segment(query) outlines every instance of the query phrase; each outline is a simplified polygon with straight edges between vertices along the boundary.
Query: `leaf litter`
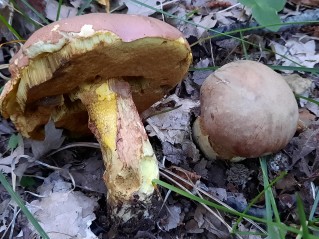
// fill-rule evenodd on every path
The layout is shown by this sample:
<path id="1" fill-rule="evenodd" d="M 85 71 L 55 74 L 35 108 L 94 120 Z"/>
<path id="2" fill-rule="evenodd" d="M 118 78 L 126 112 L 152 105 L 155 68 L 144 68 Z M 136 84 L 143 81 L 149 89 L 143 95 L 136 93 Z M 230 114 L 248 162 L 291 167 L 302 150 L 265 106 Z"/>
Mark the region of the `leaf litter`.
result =
<path id="1" fill-rule="evenodd" d="M 48 231 L 62 232 L 77 238 L 95 238 L 89 226 L 96 217 L 95 223 L 103 225 L 103 215 L 95 215 L 94 210 L 99 213 L 97 200 L 105 194 L 106 190 L 101 179 L 103 174 L 103 164 L 99 153 L 95 150 L 89 153 L 82 149 L 68 149 L 46 158 L 46 154 L 61 147 L 67 140 L 59 129 L 55 129 L 50 123 L 46 126 L 47 136 L 43 143 L 19 138 L 17 148 L 8 153 L 6 143 L 0 163 L 0 171 L 12 176 L 12 184 L 28 203 L 30 208 Z M 212 70 L 195 70 L 186 77 L 184 83 L 178 86 L 175 92 L 152 107 L 154 114 L 145 120 L 146 128 L 156 149 L 160 163 L 173 172 L 170 166 L 176 166 L 200 176 L 192 184 L 203 189 L 211 195 L 240 211 L 244 209 L 260 189 L 262 184 L 258 162 L 246 161 L 235 166 L 222 162 L 208 161 L 200 152 L 192 140 L 191 126 L 199 111 L 199 87 Z M 299 98 L 300 117 L 306 125 L 303 131 L 298 132 L 287 147 L 282 152 L 275 154 L 269 162 L 270 179 L 274 179 L 281 171 L 288 171 L 287 176 L 275 185 L 275 192 L 288 220 L 292 221 L 296 217 L 294 192 L 300 192 L 307 202 L 312 202 L 311 183 L 316 182 L 319 174 L 318 145 L 318 106 Z M 181 30 L 191 43 L 209 35 L 205 28 L 220 29 L 238 22 L 246 22 L 252 13 L 250 9 L 245 7 L 236 0 L 222 1 L 191 0 L 175 1 L 141 1 L 141 2 L 202 26 L 188 24 L 181 20 L 167 17 L 151 9 L 128 0 L 113 0 L 111 4 L 111 10 L 154 17 L 168 22 Z M 201 205 L 197 205 L 171 192 L 165 204 L 165 213 L 158 225 L 162 226 L 157 233 L 157 238 L 164 238 L 168 235 L 190 238 L 229 238 L 229 231 L 222 222 Z M 277 55 L 272 55 L 261 49 L 248 48 L 248 52 L 254 60 L 261 60 L 266 63 L 287 66 L 303 66 L 311 68 L 317 67 L 319 62 L 317 45 L 318 41 L 314 32 L 298 33 L 287 31 L 280 36 L 262 34 L 256 44 L 272 48 Z M 217 40 L 201 42 L 193 47 L 194 68 L 206 68 L 212 66 L 219 66 L 227 62 L 241 58 L 243 54 L 240 42 L 235 39 Z M 290 70 L 281 70 L 295 93 L 318 100 L 318 87 L 315 83 L 315 76 L 304 72 L 292 74 Z M 57 1 L 51 0 L 44 1 L 30 0 L 28 2 L 52 21 L 56 19 Z M 8 229 L 10 214 L 8 197 L 0 185 L 0 220 L 4 223 L 0 228 L 0 233 Z M 38 198 L 25 195 L 19 181 L 30 173 L 43 179 L 34 186 L 33 192 L 46 197 Z M 86 2 L 82 0 L 63 1 L 60 18 L 65 18 L 76 14 Z M 6 138 L 15 131 L 7 121 L 2 120 L 0 126 L 1 137 Z M 36 29 L 33 24 L 18 25 L 25 38 Z M 85 10 L 89 12 L 100 12 L 105 8 L 93 0 Z M 264 215 L 262 198 L 250 213 L 254 215 Z M 20 235 L 28 236 L 32 231 L 30 225 L 18 224 Z M 254 225 L 239 223 L 240 231 L 259 232 Z M 295 15 L 302 14 L 306 5 L 311 7 L 314 1 L 299 1 L 301 5 Z M 26 14 L 43 25 L 41 20 L 25 6 L 21 5 Z M 14 39 L 11 33 L 0 27 L 0 33 L 8 40 Z M 6 14 L 10 13 L 7 1 L 1 1 L 1 7 Z M 60 221 L 73 221 L 73 227 L 66 228 Z M 1 64 L 8 63 L 8 55 L 3 55 Z M 287 13 L 293 7 L 288 3 L 283 12 Z M 233 222 L 233 218 L 220 215 L 229 223 Z M 252 235 L 242 237 L 256 239 L 263 237 Z M 247 39 L 252 42 L 253 35 L 249 35 Z M 72 175 L 75 185 L 71 183 L 70 174 Z M 55 218 L 62 219 L 55 224 Z M 142 231 L 136 235 L 146 235 Z M 7 54 L 5 49 L 0 52 Z M 19 17 L 15 16 L 16 20 L 20 21 Z M 68 216 L 63 213 L 70 212 Z M 51 217 L 51 221 L 46 220 Z"/>
<path id="2" fill-rule="evenodd" d="M 89 228 L 95 218 L 94 209 L 98 206 L 97 202 L 97 198 L 87 196 L 80 191 L 73 191 L 71 183 L 65 182 L 57 172 L 54 172 L 44 179 L 43 184 L 36 190 L 42 197 L 29 203 L 27 206 L 31 213 L 33 213 L 35 217 L 46 232 L 47 232 L 51 239 L 66 239 L 70 238 L 85 239 L 96 239 L 97 237 Z M 33 226 L 27 225 L 31 228 Z"/>

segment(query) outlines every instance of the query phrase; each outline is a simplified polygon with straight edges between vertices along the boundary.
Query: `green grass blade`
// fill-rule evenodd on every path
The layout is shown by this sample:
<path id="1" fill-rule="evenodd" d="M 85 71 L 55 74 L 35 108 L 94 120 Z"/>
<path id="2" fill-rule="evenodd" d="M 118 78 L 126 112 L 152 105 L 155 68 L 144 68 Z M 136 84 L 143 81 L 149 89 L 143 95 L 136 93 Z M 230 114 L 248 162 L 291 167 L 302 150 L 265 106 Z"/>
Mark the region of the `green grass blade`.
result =
<path id="1" fill-rule="evenodd" d="M 4 175 L 0 171 L 0 181 L 1 183 L 13 199 L 21 209 L 28 219 L 32 224 L 42 238 L 46 239 L 50 239 L 49 237 L 38 222 L 37 221 L 26 207 L 21 199 L 16 192 L 14 192 L 11 186 L 6 179 Z"/>
<path id="2" fill-rule="evenodd" d="M 267 224 L 267 220 L 249 215 L 244 215 L 243 213 L 237 212 L 239 211 L 229 209 L 217 204 L 207 200 L 200 198 L 167 183 L 158 179 L 153 179 L 152 182 L 168 189 L 179 194 L 192 200 L 197 202 L 206 204 L 208 206 L 213 207 L 221 211 L 237 216 L 242 216 L 246 218 L 248 218 L 255 221 L 256 222 Z M 298 229 L 288 226 L 284 224 L 280 224 L 272 222 L 269 222 L 269 225 L 275 227 L 280 228 L 280 229 L 285 231 L 289 231 L 296 234 L 300 234 L 301 233 Z"/>
<path id="3" fill-rule="evenodd" d="M 311 211 L 309 216 L 309 220 L 312 221 L 315 213 L 318 207 L 319 199 L 319 190 L 317 190 L 316 196 L 314 202 L 313 207 L 312 205 Z"/>
<path id="4" fill-rule="evenodd" d="M 300 71 L 307 72 L 315 74 L 318 74 L 319 72 L 319 68 L 310 68 L 302 66 L 285 66 L 275 65 L 271 65 L 273 66 L 268 66 L 275 70 L 285 70 Z"/>
<path id="5" fill-rule="evenodd" d="M 10 151 L 12 151 L 18 146 L 19 140 L 20 137 L 22 137 L 18 135 L 20 134 L 12 134 L 9 139 L 7 147 Z"/>
<path id="6" fill-rule="evenodd" d="M 249 60 L 249 58 L 246 45 L 242 40 L 241 42 L 243 51 L 244 51 L 245 60 Z M 240 37 L 243 41 L 243 35 L 241 30 L 240 33 Z"/>
<path id="7" fill-rule="evenodd" d="M 229 33 L 225 33 L 217 31 L 211 28 L 208 28 L 189 20 L 178 17 L 177 17 L 174 15 L 164 11 L 160 9 L 155 8 L 144 3 L 138 0 L 129 0 L 140 5 L 144 7 L 146 7 L 152 10 L 160 13 L 166 16 L 170 17 L 174 19 L 177 19 L 197 27 L 203 28 L 209 32 L 217 33 L 221 36 L 225 36 L 230 37 L 234 39 L 236 39 L 243 43 L 245 43 L 255 47 L 259 49 L 260 46 L 258 45 L 242 39 L 231 35 Z M 299 66 L 303 67 L 301 64 L 295 61 L 290 59 L 284 55 L 278 53 L 273 51 L 273 50 L 265 48 L 262 48 L 263 50 L 277 55 L 283 58 L 288 60 L 293 63 Z M 272 24 L 270 25 L 279 25 L 284 23 Z M 195 43 L 194 43 L 190 45 L 191 47 L 195 45 Z M 264 28 L 265 28 L 265 26 L 261 26 Z M 310 21 L 308 22 L 312 22 L 314 21 Z"/>
<path id="8" fill-rule="evenodd" d="M 207 71 L 216 70 L 221 67 L 216 66 L 213 66 L 211 67 L 204 67 L 200 68 L 190 67 L 189 70 L 190 72 L 195 71 Z"/>
<path id="9" fill-rule="evenodd" d="M 36 28 L 39 29 L 37 28 L 43 27 L 43 24 L 42 24 L 38 22 L 37 22 L 24 13 L 21 9 L 17 4 L 15 0 L 12 0 L 10 1 L 13 5 L 14 10 L 19 14 L 27 21 L 31 24 Z"/>
<path id="10" fill-rule="evenodd" d="M 9 24 L 5 18 L 5 17 L 0 14 L 0 20 L 9 30 L 18 40 L 23 40 L 23 39 L 15 29 Z"/>
<path id="11" fill-rule="evenodd" d="M 226 33 L 232 36 L 233 35 L 242 32 L 251 31 L 261 29 L 273 26 L 295 25 L 299 25 L 312 24 L 318 24 L 319 22 L 319 21 L 304 21 L 302 22 L 287 22 L 275 24 L 269 24 L 262 26 L 259 25 L 259 26 L 250 27 L 229 31 Z M 222 33 L 214 35 L 203 38 L 202 38 L 192 44 L 192 46 L 196 45 L 204 41 L 210 40 L 210 39 L 222 36 L 224 35 Z"/>
<path id="12" fill-rule="evenodd" d="M 299 217 L 299 218 L 302 228 L 301 227 L 302 237 L 304 239 L 309 239 L 309 232 L 306 217 L 303 204 L 301 199 L 299 195 L 299 194 L 296 195 L 297 203 L 297 209 Z"/>
<path id="13" fill-rule="evenodd" d="M 59 3 L 57 12 L 56 21 L 58 21 L 60 17 L 60 15 L 62 3 L 63 0 L 59 0 Z"/>
<path id="14" fill-rule="evenodd" d="M 264 195 L 265 191 L 272 187 L 274 185 L 280 180 L 286 176 L 288 174 L 285 172 L 281 172 L 281 174 L 272 181 L 268 186 L 269 187 L 264 187 L 263 191 L 262 191 L 251 201 L 243 212 L 243 214 L 246 214 L 248 211 L 258 200 L 260 198 Z M 233 230 L 237 232 L 237 228 L 239 223 L 242 221 L 243 217 L 242 216 L 238 218 L 238 219 L 232 228 Z"/>
<path id="15" fill-rule="evenodd" d="M 259 236 L 266 237 L 267 235 L 263 233 L 254 232 L 244 231 L 236 231 L 236 234 L 243 236 L 250 236 L 254 235 Z"/>
<path id="16" fill-rule="evenodd" d="M 267 157 L 261 157 L 260 160 L 261 169 L 262 169 L 264 188 L 266 188 L 265 193 L 266 213 L 267 217 L 268 230 L 270 238 L 278 238 L 279 235 L 282 239 L 286 238 L 284 236 L 285 233 L 279 228 L 274 227 L 272 226 L 268 226 L 271 224 L 268 224 L 274 220 L 272 218 L 274 213 L 275 220 L 279 226 L 281 224 L 281 220 L 280 217 L 274 197 L 272 190 L 269 186 L 268 174 L 267 165 Z M 278 229 L 279 231 L 276 230 Z"/>
<path id="17" fill-rule="evenodd" d="M 45 23 L 48 24 L 50 23 L 44 16 L 35 9 L 25 0 L 21 0 L 21 2 L 22 2 L 33 12 Z"/>
<path id="18" fill-rule="evenodd" d="M 266 212 L 267 224 L 267 228 L 268 234 L 270 238 L 277 238 L 278 236 L 278 235 L 274 227 L 273 228 L 269 223 L 273 221 L 273 212 L 271 204 L 270 196 L 268 186 L 270 185 L 266 183 L 268 182 L 267 171 L 267 166 L 265 171 L 265 169 L 263 169 L 263 161 L 265 160 L 261 160 L 260 163 L 262 167 L 263 176 L 263 180 L 265 193 L 265 198 Z"/>
<path id="19" fill-rule="evenodd" d="M 214 29 L 205 27 L 192 21 L 182 18 L 181 18 L 169 13 L 157 8 L 155 8 L 137 0 L 129 0 L 140 5 L 144 7 L 146 7 L 152 10 L 160 13 L 171 18 L 176 19 L 177 19 L 184 22 L 194 26 L 199 27 L 206 30 L 206 31 L 211 32 L 217 33 L 222 35 L 223 36 L 231 37 L 232 38 L 248 44 L 251 45 L 253 44 L 245 40 L 240 39 L 242 38 L 235 37 L 227 33 L 223 33 L 215 30 Z"/>
<path id="20" fill-rule="evenodd" d="M 302 96 L 298 94 L 295 94 L 296 99 L 297 98 L 304 99 L 315 104 L 319 105 L 319 102 L 310 98 Z"/>

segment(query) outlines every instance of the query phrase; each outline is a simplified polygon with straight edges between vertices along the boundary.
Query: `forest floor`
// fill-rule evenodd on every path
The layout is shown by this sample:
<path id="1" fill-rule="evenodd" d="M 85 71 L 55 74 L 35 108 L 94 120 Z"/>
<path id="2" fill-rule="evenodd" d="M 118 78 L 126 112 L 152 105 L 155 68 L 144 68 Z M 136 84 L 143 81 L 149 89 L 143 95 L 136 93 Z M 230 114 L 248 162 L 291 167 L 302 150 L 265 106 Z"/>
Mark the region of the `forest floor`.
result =
<path id="1" fill-rule="evenodd" d="M 277 24 L 271 15 L 253 16 L 250 6 L 258 1 L 216 0 L 167 0 L 149 1 L 111 0 L 110 13 L 135 14 L 153 17 L 164 21 L 180 30 L 191 46 L 194 61 L 184 80 L 163 99 L 151 108 L 143 122 L 157 156 L 160 167 L 160 179 L 170 184 L 228 208 L 241 212 L 254 200 L 246 214 L 263 219 L 268 214 L 266 190 L 271 191 L 274 199 L 272 210 L 280 216 L 273 221 L 301 230 L 300 213 L 297 202 L 300 195 L 306 218 L 306 224 L 312 237 L 308 237 L 303 234 L 304 238 L 319 238 L 318 222 L 319 214 L 318 204 L 319 198 L 319 54 L 318 0 L 288 0 L 278 14 L 283 24 L 258 29 L 255 17 L 263 24 Z M 93 137 L 77 140 L 65 136 L 62 129 L 57 129 L 50 122 L 45 128 L 46 136 L 44 141 L 35 141 L 21 137 L 10 120 L 0 118 L 0 169 L 16 193 L 25 201 L 27 206 L 46 231 L 51 233 L 49 238 L 111 238 L 109 231 L 112 224 L 106 217 L 106 188 L 102 179 L 104 168 L 99 146 Z M 282 150 L 267 157 L 266 161 L 256 158 L 234 163 L 222 160 L 208 160 L 193 141 L 192 124 L 200 113 L 200 88 L 205 79 L 218 68 L 226 64 L 241 59 L 257 61 L 272 67 L 283 76 L 295 94 L 298 102 L 300 126 L 288 145 Z M 287 230 L 277 237 L 271 237 L 268 226 L 259 222 L 241 220 L 233 230 L 238 216 L 213 208 L 158 185 L 158 189 L 162 197 L 163 213 L 155 219 L 151 227 L 138 230 L 123 230 L 117 238 L 210 238 L 245 238 L 249 239 L 270 238 L 302 238 Z M 57 12 L 64 18 L 96 12 L 105 12 L 104 1 L 64 0 L 59 11 L 59 0 L 33 0 L 13 2 L 14 9 L 10 8 L 7 0 L 0 0 L 0 15 L 9 23 L 22 39 L 26 39 L 41 26 L 56 20 Z M 0 238 L 38 238 L 37 233 L 5 188 L 0 183 Z M 11 58 L 20 48 L 23 43 L 2 21 L 0 25 L 0 84 L 4 85 L 10 78 L 8 67 Z M 265 189 L 265 169 L 272 188 Z M 267 167 L 262 170 L 263 162 Z"/>

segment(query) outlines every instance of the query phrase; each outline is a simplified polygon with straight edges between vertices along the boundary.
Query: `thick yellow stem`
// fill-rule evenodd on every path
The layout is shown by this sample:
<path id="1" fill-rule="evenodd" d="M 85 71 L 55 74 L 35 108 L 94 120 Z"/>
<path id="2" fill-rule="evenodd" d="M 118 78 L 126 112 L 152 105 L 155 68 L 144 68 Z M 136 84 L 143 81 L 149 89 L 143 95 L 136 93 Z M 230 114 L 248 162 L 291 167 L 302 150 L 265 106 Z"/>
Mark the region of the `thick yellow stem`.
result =
<path id="1" fill-rule="evenodd" d="M 152 184 L 152 179 L 158 178 L 159 174 L 157 162 L 156 158 L 138 113 L 131 96 L 129 84 L 119 79 L 113 79 L 102 82 L 82 85 L 76 95 L 87 108 L 89 116 L 89 128 L 95 135 L 100 144 L 106 169 L 104 176 L 105 183 L 108 189 L 108 199 L 109 203 L 115 206 L 122 205 L 127 209 L 133 199 L 141 201 L 148 204 L 154 192 L 154 188 Z"/>

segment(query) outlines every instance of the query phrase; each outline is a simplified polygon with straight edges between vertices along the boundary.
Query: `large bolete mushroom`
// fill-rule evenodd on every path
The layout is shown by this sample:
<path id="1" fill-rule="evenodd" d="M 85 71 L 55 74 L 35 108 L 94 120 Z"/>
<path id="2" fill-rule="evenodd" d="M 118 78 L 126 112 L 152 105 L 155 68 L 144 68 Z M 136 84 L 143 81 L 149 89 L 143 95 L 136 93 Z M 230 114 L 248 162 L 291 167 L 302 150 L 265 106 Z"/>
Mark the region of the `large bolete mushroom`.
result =
<path id="1" fill-rule="evenodd" d="M 188 70 L 192 57 L 189 45 L 177 29 L 161 21 L 147 17 L 128 15 L 96 13 L 76 17 L 55 22 L 36 31 L 13 58 L 10 65 L 12 78 L 5 86 L 0 99 L 1 112 L 4 117 L 10 118 L 22 135 L 35 139 L 42 139 L 44 135 L 44 126 L 51 118 L 57 127 L 64 128 L 74 134 L 80 135 L 88 132 L 88 127 L 100 144 L 106 169 L 104 178 L 108 191 L 108 203 L 114 216 L 124 222 L 133 217 L 141 217 L 148 210 L 154 191 L 152 180 L 158 177 L 158 167 L 156 158 L 140 118 L 139 114 L 161 98 L 182 79 Z"/>
<path id="2" fill-rule="evenodd" d="M 194 139 L 199 145 L 204 154 L 211 159 L 219 158 L 236 161 L 240 158 L 253 158 L 273 153 L 278 151 L 286 146 L 296 131 L 298 119 L 298 107 L 292 91 L 281 75 L 261 63 L 243 60 L 227 64 L 217 70 L 206 79 L 201 87 L 200 99 L 201 105 L 201 115 L 196 120 L 193 126 Z"/>

